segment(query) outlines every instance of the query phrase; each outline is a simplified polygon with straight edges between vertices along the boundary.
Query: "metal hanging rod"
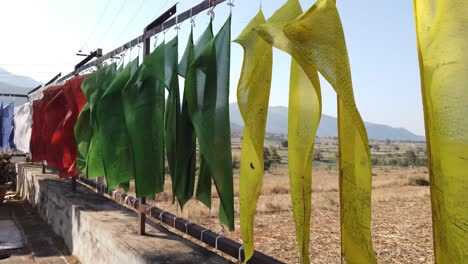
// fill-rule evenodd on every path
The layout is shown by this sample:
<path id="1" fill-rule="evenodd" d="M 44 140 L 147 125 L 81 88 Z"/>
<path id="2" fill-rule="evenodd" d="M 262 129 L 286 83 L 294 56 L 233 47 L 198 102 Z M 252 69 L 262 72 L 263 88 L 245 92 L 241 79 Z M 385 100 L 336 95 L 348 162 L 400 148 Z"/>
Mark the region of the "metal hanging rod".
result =
<path id="1" fill-rule="evenodd" d="M 45 84 L 42 86 L 43 85 L 39 85 L 35 88 L 28 92 L 28 96 L 29 95 L 43 87 L 46 87 L 56 81 L 61 75 L 61 73 L 59 73 L 55 76 Z"/>
<path id="2" fill-rule="evenodd" d="M 29 95 L 19 94 L 4 93 L 0 93 L 0 96 L 11 97 L 20 97 L 27 98 L 28 96 Z"/>
<path id="3" fill-rule="evenodd" d="M 139 36 L 108 53 L 91 62 L 77 68 L 72 72 L 68 74 L 57 80 L 57 82 L 61 82 L 79 73 L 92 67 L 100 66 L 105 61 L 109 59 L 113 58 L 117 55 L 122 53 L 128 49 L 137 45 L 144 42 L 144 40 L 149 38 L 167 29 L 192 17 L 200 13 L 217 5 L 226 1 L 227 0 L 204 0 L 204 1 L 188 10 L 165 22 L 149 30 L 144 34 Z"/>
<path id="4" fill-rule="evenodd" d="M 96 180 L 88 179 L 84 176 L 80 175 L 78 178 L 78 182 L 113 200 L 119 204 L 123 204 L 148 216 L 150 221 L 158 220 L 163 223 L 172 227 L 177 230 L 226 254 L 234 258 L 239 260 L 239 262 L 243 261 L 245 257 L 242 245 L 235 241 L 213 231 L 191 222 L 181 217 L 174 215 L 155 206 L 140 203 L 139 199 L 132 197 L 125 193 L 109 188 L 105 185 L 98 182 Z M 283 262 L 265 254 L 255 250 L 253 257 L 248 262 L 248 264 L 283 264 Z"/>

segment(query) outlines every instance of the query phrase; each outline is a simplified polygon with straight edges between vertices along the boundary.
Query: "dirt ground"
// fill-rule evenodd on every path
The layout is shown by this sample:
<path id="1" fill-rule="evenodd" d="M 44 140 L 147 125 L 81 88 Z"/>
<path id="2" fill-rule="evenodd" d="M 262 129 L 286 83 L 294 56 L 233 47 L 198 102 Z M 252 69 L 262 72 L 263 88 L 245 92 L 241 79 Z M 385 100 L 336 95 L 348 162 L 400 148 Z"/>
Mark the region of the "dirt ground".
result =
<path id="1" fill-rule="evenodd" d="M 418 168 L 374 167 L 373 172 L 372 215 L 372 235 L 375 253 L 377 257 L 378 263 L 433 263 L 431 216 L 429 190 L 428 186 L 419 186 L 413 179 L 427 179 L 427 169 L 423 167 Z M 298 263 L 298 251 L 295 239 L 295 235 L 289 190 L 289 182 L 287 171 L 287 165 L 280 165 L 265 174 L 265 181 L 257 207 L 254 231 L 256 249 L 287 263 Z M 311 263 L 340 263 L 340 229 L 338 189 L 338 173 L 336 169 L 319 169 L 313 171 L 313 183 L 310 252 Z M 193 222 L 210 228 L 218 232 L 223 232 L 222 228 L 217 219 L 217 209 L 219 202 L 217 195 L 213 190 L 213 209 L 210 211 L 199 202 L 192 200 L 182 211 L 170 202 L 170 184 L 165 193 L 158 195 L 155 204 L 163 209 L 167 210 L 189 219 Z M 236 231 L 231 232 L 224 230 L 224 235 L 240 242 L 238 210 L 238 175 L 235 176 Z"/>

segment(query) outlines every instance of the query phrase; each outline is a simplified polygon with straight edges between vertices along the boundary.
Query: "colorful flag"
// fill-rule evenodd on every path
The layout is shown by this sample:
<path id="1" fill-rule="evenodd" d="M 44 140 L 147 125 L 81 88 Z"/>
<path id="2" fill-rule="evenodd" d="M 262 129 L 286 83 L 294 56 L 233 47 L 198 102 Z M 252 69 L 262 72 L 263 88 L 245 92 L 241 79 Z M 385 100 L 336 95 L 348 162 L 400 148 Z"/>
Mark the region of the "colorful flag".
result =
<path id="1" fill-rule="evenodd" d="M 258 200 L 263 183 L 264 169 L 264 160 L 263 156 L 265 131 L 272 74 L 272 49 L 271 45 L 265 42 L 253 29 L 257 26 L 266 22 L 261 9 L 235 41 L 241 45 L 244 51 L 244 57 L 242 69 L 238 84 L 237 97 L 240 112 L 244 121 L 244 129 L 242 139 L 239 184 L 240 226 L 246 262 L 252 256 L 254 251 L 253 230 L 254 217 Z"/>
<path id="2" fill-rule="evenodd" d="M 338 96 L 338 108 L 340 187 L 340 198 L 342 253 L 343 261 L 347 263 L 376 263 L 373 247 L 370 228 L 371 214 L 371 169 L 370 154 L 367 135 L 365 127 L 354 100 L 349 61 L 343 30 L 336 6 L 335 0 L 318 0 L 312 7 L 293 22 L 284 27 L 285 36 L 292 41 L 301 59 L 309 63 L 320 72 L 335 90 Z"/>
<path id="3" fill-rule="evenodd" d="M 432 208 L 433 232 L 435 259 L 436 263 L 468 263 L 468 257 L 468 110 L 468 0 L 414 0 L 420 70 L 428 153 L 431 198 Z"/>

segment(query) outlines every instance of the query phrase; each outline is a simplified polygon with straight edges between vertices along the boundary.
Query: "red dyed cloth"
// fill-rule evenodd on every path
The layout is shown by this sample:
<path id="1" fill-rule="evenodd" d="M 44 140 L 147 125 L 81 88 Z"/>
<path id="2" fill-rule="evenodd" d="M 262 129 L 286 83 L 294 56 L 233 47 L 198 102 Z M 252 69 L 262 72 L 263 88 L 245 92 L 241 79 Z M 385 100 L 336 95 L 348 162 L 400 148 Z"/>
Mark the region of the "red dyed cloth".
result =
<path id="1" fill-rule="evenodd" d="M 61 91 L 62 86 L 55 86 L 49 88 L 43 92 L 43 98 L 39 100 L 33 101 L 33 120 L 31 136 L 30 145 L 30 150 L 33 162 L 40 162 L 46 159 L 46 155 L 51 133 L 47 133 L 45 115 L 45 108 L 47 104 L 51 99 L 55 97 L 57 93 Z"/>
<path id="2" fill-rule="evenodd" d="M 82 77 L 76 77 L 67 82 L 62 86 L 48 88 L 44 93 L 44 97 L 39 101 L 33 102 L 33 126 L 31 140 L 31 152 L 33 161 L 39 161 L 46 160 L 48 165 L 58 169 L 60 178 L 67 177 L 76 176 L 76 170 L 77 148 L 73 131 L 78 115 L 87 101 L 81 90 L 81 84 L 84 78 Z"/>
<path id="3" fill-rule="evenodd" d="M 87 101 L 81 90 L 81 85 L 84 79 L 83 77 L 76 77 L 66 82 L 62 90 L 67 106 L 67 110 L 63 119 L 59 127 L 55 132 L 52 138 L 52 144 L 58 143 L 56 144 L 60 146 L 60 151 L 61 163 L 59 167 L 61 168 L 60 173 L 60 177 L 67 177 L 76 176 L 77 147 L 74 135 L 74 127 L 78 116 Z"/>

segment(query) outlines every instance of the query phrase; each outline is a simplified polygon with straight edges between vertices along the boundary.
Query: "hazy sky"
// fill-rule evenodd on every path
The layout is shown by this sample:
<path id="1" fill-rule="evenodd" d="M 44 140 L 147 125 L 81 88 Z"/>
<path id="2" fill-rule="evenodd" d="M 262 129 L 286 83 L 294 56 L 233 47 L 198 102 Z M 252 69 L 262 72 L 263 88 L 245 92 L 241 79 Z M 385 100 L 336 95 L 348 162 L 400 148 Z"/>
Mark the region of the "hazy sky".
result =
<path id="1" fill-rule="evenodd" d="M 84 57 L 75 56 L 76 52 L 84 46 L 84 51 L 88 52 L 98 47 L 106 53 L 142 33 L 143 27 L 177 1 L 172 0 L 31 0 L 0 1 L 0 67 L 17 74 L 30 76 L 41 82 L 45 82 L 59 72 L 66 74 Z M 412 1 L 376 0 L 336 0 L 341 17 L 346 38 L 350 59 L 355 96 L 359 110 L 365 121 L 406 128 L 420 135 L 424 135 L 424 128 Z M 278 50 L 274 50 L 273 76 L 270 105 L 288 105 L 289 69 L 289 56 Z M 236 38 L 249 21 L 259 11 L 260 0 L 236 0 L 232 13 L 232 38 Z M 242 63 L 242 50 L 238 44 L 232 43 L 230 102 L 235 102 L 237 85 Z M 321 78 L 323 94 L 323 112 L 336 117 L 336 92 Z M 229 14 L 229 8 L 225 2 L 215 8 L 215 32 L 219 29 Z M 267 18 L 271 16 L 286 0 L 263 0 L 262 8 Z M 191 22 L 184 21 L 179 32 L 179 43 L 180 56 L 185 47 Z M 195 39 L 208 24 L 209 17 L 203 12 L 195 17 Z M 178 11 L 183 12 L 202 0 L 179 0 Z M 169 40 L 178 32 L 172 28 L 165 34 L 160 34 L 157 41 Z M 300 2 L 305 10 L 313 4 L 316 0 L 305 0 Z M 137 56 L 139 49 L 135 48 L 132 53 L 133 57 Z"/>

